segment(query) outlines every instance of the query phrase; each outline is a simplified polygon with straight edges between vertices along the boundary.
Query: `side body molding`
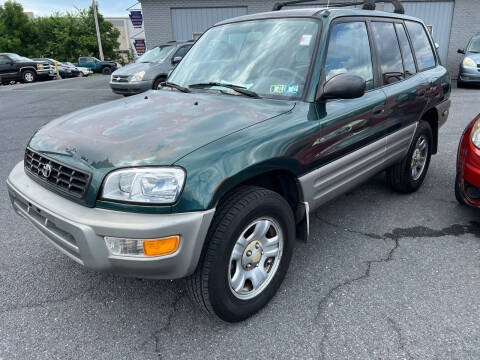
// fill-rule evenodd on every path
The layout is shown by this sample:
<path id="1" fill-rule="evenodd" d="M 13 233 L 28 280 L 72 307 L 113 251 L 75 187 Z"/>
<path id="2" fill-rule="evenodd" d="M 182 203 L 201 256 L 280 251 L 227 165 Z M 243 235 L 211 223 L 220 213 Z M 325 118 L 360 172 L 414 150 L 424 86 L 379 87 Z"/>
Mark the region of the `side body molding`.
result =
<path id="1" fill-rule="evenodd" d="M 311 212 L 323 204 L 360 184 L 372 176 L 403 158 L 407 153 L 419 122 L 414 123 L 398 131 L 372 143 L 345 156 L 300 177 L 299 182 L 304 195 L 304 201 L 308 203 Z"/>

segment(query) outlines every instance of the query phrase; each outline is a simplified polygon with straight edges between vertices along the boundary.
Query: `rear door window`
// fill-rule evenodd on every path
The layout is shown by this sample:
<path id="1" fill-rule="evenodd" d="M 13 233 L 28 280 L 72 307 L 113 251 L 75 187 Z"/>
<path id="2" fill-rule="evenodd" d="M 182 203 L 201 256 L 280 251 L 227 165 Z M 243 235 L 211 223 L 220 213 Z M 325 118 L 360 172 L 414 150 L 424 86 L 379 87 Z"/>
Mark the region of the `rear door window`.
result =
<path id="1" fill-rule="evenodd" d="M 429 39 L 423 26 L 419 23 L 411 21 L 405 21 L 406 26 L 411 39 L 417 61 L 418 67 L 420 71 L 433 67 L 436 65 L 435 57 Z"/>
<path id="2" fill-rule="evenodd" d="M 382 85 L 388 85 L 400 81 L 404 79 L 404 71 L 401 53 L 393 23 L 385 22 L 372 22 L 371 24 L 376 46 L 379 64 L 382 75 Z"/>
<path id="3" fill-rule="evenodd" d="M 403 57 L 405 72 L 406 77 L 412 76 L 416 73 L 416 69 L 413 54 L 404 28 L 402 24 L 395 23 L 395 26 L 399 42 Z"/>
<path id="4" fill-rule="evenodd" d="M 333 25 L 331 30 L 325 66 L 325 72 L 327 81 L 336 75 L 343 73 L 348 73 L 360 76 L 366 81 L 366 86 L 367 90 L 373 89 L 374 85 L 373 70 L 371 52 L 367 30 L 365 22 L 346 22 Z"/>

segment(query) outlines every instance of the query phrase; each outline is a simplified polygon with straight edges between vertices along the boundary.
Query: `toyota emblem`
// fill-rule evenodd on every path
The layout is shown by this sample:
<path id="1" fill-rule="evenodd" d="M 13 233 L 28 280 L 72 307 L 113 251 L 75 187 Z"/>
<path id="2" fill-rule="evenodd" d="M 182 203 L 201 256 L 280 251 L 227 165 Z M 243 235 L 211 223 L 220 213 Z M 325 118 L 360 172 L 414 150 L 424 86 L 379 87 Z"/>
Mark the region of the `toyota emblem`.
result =
<path id="1" fill-rule="evenodd" d="M 49 178 L 51 174 L 52 168 L 50 164 L 44 164 L 41 171 L 43 176 L 46 178 Z"/>

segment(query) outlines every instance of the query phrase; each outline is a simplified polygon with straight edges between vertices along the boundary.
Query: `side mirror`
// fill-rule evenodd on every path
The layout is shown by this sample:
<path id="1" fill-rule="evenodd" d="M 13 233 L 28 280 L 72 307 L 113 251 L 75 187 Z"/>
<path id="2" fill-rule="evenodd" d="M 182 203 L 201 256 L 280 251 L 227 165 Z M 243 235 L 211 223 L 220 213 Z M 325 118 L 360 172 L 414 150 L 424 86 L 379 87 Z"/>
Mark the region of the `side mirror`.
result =
<path id="1" fill-rule="evenodd" d="M 437 43 L 435 43 L 435 48 L 438 49 L 440 48 L 440 45 Z"/>
<path id="2" fill-rule="evenodd" d="M 461 49 L 459 49 L 458 48 L 457 53 L 461 54 L 465 54 L 465 50 Z"/>
<path id="3" fill-rule="evenodd" d="M 343 73 L 333 77 L 322 85 L 323 90 L 316 100 L 337 99 L 350 99 L 359 98 L 363 96 L 366 90 L 366 83 L 364 79 L 357 75 L 347 73 Z"/>
<path id="4" fill-rule="evenodd" d="M 172 60 L 172 64 L 175 65 L 179 63 L 180 63 L 180 62 L 182 59 L 182 57 L 178 56 L 174 57 Z"/>

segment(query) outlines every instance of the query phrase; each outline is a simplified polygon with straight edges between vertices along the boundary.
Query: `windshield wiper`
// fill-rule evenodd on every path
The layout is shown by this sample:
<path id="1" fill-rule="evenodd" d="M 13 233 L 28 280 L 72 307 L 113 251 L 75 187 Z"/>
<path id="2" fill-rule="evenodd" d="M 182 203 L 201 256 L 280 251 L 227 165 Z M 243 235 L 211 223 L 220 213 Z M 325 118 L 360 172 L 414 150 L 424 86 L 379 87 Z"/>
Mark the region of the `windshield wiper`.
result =
<path id="1" fill-rule="evenodd" d="M 474 53 L 480 53 L 480 51 L 476 51 L 470 50 L 467 52 Z"/>
<path id="2" fill-rule="evenodd" d="M 253 91 L 247 89 L 246 87 L 238 85 L 225 83 L 217 82 L 207 82 L 209 83 L 204 83 L 192 84 L 187 87 L 194 88 L 212 87 L 214 86 L 228 88 L 233 90 L 239 93 L 247 96 L 257 98 L 261 98 L 258 94 Z"/>
<path id="3" fill-rule="evenodd" d="M 173 88 L 185 93 L 190 93 L 191 91 L 187 88 L 177 84 L 169 82 L 168 82 L 161 83 L 161 86 L 164 87 L 168 87 Z"/>

